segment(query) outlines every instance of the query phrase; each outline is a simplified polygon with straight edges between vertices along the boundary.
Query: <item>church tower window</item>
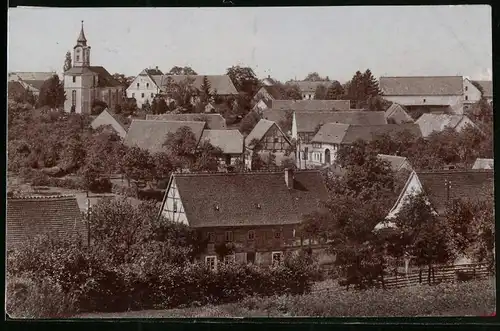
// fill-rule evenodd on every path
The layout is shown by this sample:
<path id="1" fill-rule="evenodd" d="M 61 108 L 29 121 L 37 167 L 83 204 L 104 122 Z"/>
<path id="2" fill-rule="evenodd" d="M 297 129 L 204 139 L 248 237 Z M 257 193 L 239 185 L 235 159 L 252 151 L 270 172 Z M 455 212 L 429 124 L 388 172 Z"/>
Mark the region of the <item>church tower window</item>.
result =
<path id="1" fill-rule="evenodd" d="M 72 105 L 75 106 L 76 104 L 76 90 L 72 90 Z"/>

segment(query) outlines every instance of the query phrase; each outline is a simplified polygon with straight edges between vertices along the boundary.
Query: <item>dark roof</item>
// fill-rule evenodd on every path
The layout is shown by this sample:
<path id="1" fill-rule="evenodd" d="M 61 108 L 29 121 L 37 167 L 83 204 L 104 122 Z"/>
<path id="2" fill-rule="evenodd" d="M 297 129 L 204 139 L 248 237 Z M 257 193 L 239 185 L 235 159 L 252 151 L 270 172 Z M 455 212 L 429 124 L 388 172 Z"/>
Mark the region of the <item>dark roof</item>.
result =
<path id="1" fill-rule="evenodd" d="M 192 79 L 194 80 L 192 84 L 195 88 L 200 89 L 203 84 L 204 77 L 207 77 L 208 81 L 209 81 L 212 92 L 216 91 L 220 95 L 234 95 L 238 94 L 238 93 L 231 79 L 228 75 L 150 75 L 155 82 L 155 83 L 163 89 L 168 85 L 170 81 L 177 84 L 187 79 Z"/>
<path id="2" fill-rule="evenodd" d="M 75 66 L 70 69 L 64 73 L 66 75 L 71 74 L 75 75 L 79 75 L 91 72 L 98 75 L 98 87 L 118 87 L 122 84 L 116 80 L 104 67 L 100 66 Z"/>
<path id="3" fill-rule="evenodd" d="M 243 153 L 243 144 L 244 140 L 242 134 L 237 130 L 204 130 L 202 136 L 201 141 L 207 140 L 215 147 L 219 147 L 223 152 L 225 154 L 239 154 Z"/>
<path id="4" fill-rule="evenodd" d="M 310 213 L 318 209 L 320 201 L 327 198 L 327 189 L 319 171 L 299 171 L 294 174 L 293 188 L 288 190 L 285 180 L 285 172 L 216 173 L 210 174 L 174 174 L 172 177 L 175 182 L 190 226 L 194 227 L 275 225 L 294 224 L 301 222 L 302 215 Z"/>
<path id="5" fill-rule="evenodd" d="M 29 85 L 39 90 L 41 89 L 43 85 L 47 80 L 24 80 L 22 81 Z"/>
<path id="6" fill-rule="evenodd" d="M 314 93 L 319 85 L 323 85 L 328 88 L 331 85 L 337 81 L 292 81 L 294 80 L 287 82 L 287 84 L 292 85 L 297 85 L 299 89 L 302 93 Z"/>
<path id="7" fill-rule="evenodd" d="M 287 112 L 286 110 L 266 109 L 265 109 L 260 112 L 263 119 L 265 119 L 273 122 L 278 123 L 281 121 L 285 121 Z"/>
<path id="8" fill-rule="evenodd" d="M 299 111 L 295 112 L 295 116 L 297 124 L 297 133 L 308 132 L 314 132 L 318 125 L 322 125 L 328 123 L 338 123 L 358 125 L 379 125 L 386 124 L 385 113 L 382 111 L 365 111 L 352 110 L 348 111 L 341 111 L 313 112 Z"/>
<path id="9" fill-rule="evenodd" d="M 463 115 L 436 114 L 431 114 L 427 113 L 420 116 L 415 123 L 419 126 L 423 136 L 426 137 L 435 132 L 440 132 L 448 128 L 455 129 L 462 121 L 466 121 L 472 125 L 474 124 L 467 116 Z"/>
<path id="10" fill-rule="evenodd" d="M 340 110 L 350 110 L 350 100 L 273 100 L 271 103 L 271 108 L 276 109 L 294 110 L 305 111 L 317 111 Z"/>
<path id="11" fill-rule="evenodd" d="M 151 120 L 141 120 L 133 119 L 123 143 L 130 147 L 135 146 L 140 148 L 149 150 L 152 153 L 164 151 L 163 143 L 165 142 L 168 133 L 174 133 L 182 127 L 189 127 L 195 136 L 195 139 L 199 142 L 204 128 L 206 124 L 204 122 L 184 121 L 173 121 Z"/>
<path id="12" fill-rule="evenodd" d="M 414 122 L 413 118 L 406 112 L 405 108 L 401 105 L 396 103 L 392 103 L 392 104 L 385 112 L 386 119 L 391 119 L 395 121 L 395 122 L 399 124 L 405 122 Z"/>
<path id="13" fill-rule="evenodd" d="M 488 98 L 492 98 L 493 96 L 493 90 L 492 81 L 474 81 L 482 87 L 484 95 L 484 97 Z"/>
<path id="14" fill-rule="evenodd" d="M 415 95 L 463 95 L 463 77 L 459 76 L 409 76 L 407 77 L 381 77 L 380 80 L 379 85 L 384 95 L 390 96 L 397 95 L 402 95 L 406 96 Z"/>
<path id="15" fill-rule="evenodd" d="M 26 90 L 22 84 L 20 82 L 16 81 L 9 81 L 8 84 L 8 96 L 11 97 L 15 96 L 22 95 L 26 92 Z"/>
<path id="16" fill-rule="evenodd" d="M 444 171 L 417 172 L 417 175 L 423 187 L 425 193 L 438 214 L 442 214 L 445 210 L 448 195 L 445 183 L 447 182 L 451 183 L 449 191 L 449 198 L 452 199 L 460 198 L 479 199 L 486 197 L 493 194 L 494 182 L 494 174 L 493 170 L 448 170 Z"/>
<path id="17" fill-rule="evenodd" d="M 41 234 L 48 234 L 52 237 L 63 236 L 67 236 L 71 234 L 78 234 L 82 236 L 86 235 L 86 228 L 75 196 L 47 196 L 43 197 L 29 197 L 7 198 L 7 246 L 16 245 Z"/>
<path id="18" fill-rule="evenodd" d="M 266 85 L 262 86 L 262 88 L 273 97 L 272 98 L 276 100 L 283 99 L 285 96 L 285 91 L 280 87 L 276 85 Z"/>
<path id="19" fill-rule="evenodd" d="M 155 69 L 145 69 L 147 73 L 148 74 L 153 76 L 154 75 L 163 75 L 163 72 L 157 68 L 153 68 Z"/>
<path id="20" fill-rule="evenodd" d="M 191 113 L 187 114 L 170 114 L 150 115 L 146 115 L 146 120 L 153 120 L 176 121 L 197 121 L 206 122 L 207 126 L 207 129 L 216 130 L 223 130 L 227 128 L 226 124 L 226 120 L 219 114 L 206 114 Z"/>
<path id="21" fill-rule="evenodd" d="M 408 158 L 394 155 L 381 154 L 378 154 L 377 157 L 384 161 L 387 161 L 390 165 L 392 170 L 395 171 L 399 171 L 405 164 L 405 163 L 409 164 L 407 159 Z"/>

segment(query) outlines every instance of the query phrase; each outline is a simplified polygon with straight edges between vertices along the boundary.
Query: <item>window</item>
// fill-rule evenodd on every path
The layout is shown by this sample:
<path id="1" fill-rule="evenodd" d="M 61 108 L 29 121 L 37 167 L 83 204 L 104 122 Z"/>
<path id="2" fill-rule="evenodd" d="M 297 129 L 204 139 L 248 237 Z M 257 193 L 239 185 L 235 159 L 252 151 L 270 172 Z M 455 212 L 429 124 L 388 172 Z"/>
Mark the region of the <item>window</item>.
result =
<path id="1" fill-rule="evenodd" d="M 255 231 L 253 230 L 249 230 L 248 233 L 248 240 L 253 241 L 255 238 Z"/>
<path id="2" fill-rule="evenodd" d="M 136 84 L 138 89 L 139 89 L 139 83 Z"/>
<path id="3" fill-rule="evenodd" d="M 214 243 L 215 241 L 215 233 L 213 232 L 208 232 L 208 240 L 210 243 Z"/>
<path id="4" fill-rule="evenodd" d="M 308 158 L 308 147 L 305 147 L 304 150 L 304 160 L 307 160 Z"/>
<path id="5" fill-rule="evenodd" d="M 215 256 L 206 256 L 205 259 L 205 263 L 209 270 L 215 271 L 217 267 L 217 257 Z"/>
<path id="6" fill-rule="evenodd" d="M 135 98 L 135 93 L 132 93 L 132 98 Z"/>
<path id="7" fill-rule="evenodd" d="M 312 146 L 313 144 L 313 148 L 321 148 L 322 147 L 321 143 L 313 143 Z"/>
<path id="8" fill-rule="evenodd" d="M 177 212 L 177 202 L 175 199 L 173 202 L 173 211 L 174 213 Z"/>
<path id="9" fill-rule="evenodd" d="M 465 98 L 466 102 L 468 100 L 468 96 L 466 94 Z"/>
<path id="10" fill-rule="evenodd" d="M 465 86 L 465 91 L 468 91 L 468 86 Z"/>
<path id="11" fill-rule="evenodd" d="M 235 254 L 230 254 L 232 255 L 228 255 L 224 256 L 224 263 L 228 264 L 231 263 L 235 263 L 236 259 L 235 258 Z"/>
<path id="12" fill-rule="evenodd" d="M 76 83 L 76 76 L 72 76 L 72 82 L 75 83 Z"/>
<path id="13" fill-rule="evenodd" d="M 226 231 L 225 234 L 225 241 L 228 242 L 232 242 L 233 240 L 233 232 L 231 231 Z"/>
<path id="14" fill-rule="evenodd" d="M 274 231 L 274 238 L 276 239 L 280 239 L 281 237 L 281 233 L 280 231 L 276 231 L 275 233 Z"/>
<path id="15" fill-rule="evenodd" d="M 272 263 L 273 265 L 280 264 L 282 260 L 282 252 L 272 252 Z"/>
<path id="16" fill-rule="evenodd" d="M 76 90 L 72 90 L 72 105 L 75 106 L 76 104 Z"/>
<path id="17" fill-rule="evenodd" d="M 274 138 L 274 143 L 278 143 L 279 142 L 279 138 L 277 137 Z"/>
<path id="18" fill-rule="evenodd" d="M 423 100 L 423 103 L 427 102 L 426 101 L 425 97 Z"/>
<path id="19" fill-rule="evenodd" d="M 78 54 L 76 57 L 76 62 L 79 62 L 80 61 L 80 57 Z"/>
<path id="20" fill-rule="evenodd" d="M 146 88 L 149 88 L 149 83 L 146 83 Z"/>
<path id="21" fill-rule="evenodd" d="M 154 96 L 153 92 L 152 94 L 151 92 L 151 98 L 155 97 Z"/>
<path id="22" fill-rule="evenodd" d="M 141 98 L 144 98 L 145 94 L 143 93 L 141 93 Z"/>

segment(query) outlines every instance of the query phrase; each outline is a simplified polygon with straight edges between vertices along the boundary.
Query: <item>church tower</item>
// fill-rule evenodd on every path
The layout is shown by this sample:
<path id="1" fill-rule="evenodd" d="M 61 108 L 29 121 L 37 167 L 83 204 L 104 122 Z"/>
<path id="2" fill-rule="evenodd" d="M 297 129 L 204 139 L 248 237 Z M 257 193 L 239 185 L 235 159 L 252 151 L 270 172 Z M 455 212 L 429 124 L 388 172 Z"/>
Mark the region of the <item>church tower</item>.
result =
<path id="1" fill-rule="evenodd" d="M 87 40 L 84 33 L 83 20 L 82 23 L 81 30 L 77 40 L 77 44 L 74 46 L 73 57 L 73 67 L 86 67 L 90 66 L 90 51 L 91 47 L 87 45 Z"/>

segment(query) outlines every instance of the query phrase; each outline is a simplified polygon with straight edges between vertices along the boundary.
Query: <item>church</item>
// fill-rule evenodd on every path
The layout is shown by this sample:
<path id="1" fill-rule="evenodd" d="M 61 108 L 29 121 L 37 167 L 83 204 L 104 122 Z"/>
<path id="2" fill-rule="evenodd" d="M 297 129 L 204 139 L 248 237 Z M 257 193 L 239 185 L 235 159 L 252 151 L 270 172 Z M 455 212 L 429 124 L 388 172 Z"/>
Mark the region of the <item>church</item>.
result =
<path id="1" fill-rule="evenodd" d="M 110 109 L 114 109 L 116 105 L 121 104 L 123 99 L 123 87 L 103 66 L 90 66 L 90 60 L 91 48 L 87 43 L 82 20 L 81 32 L 73 49 L 73 64 L 72 68 L 64 72 L 64 88 L 66 95 L 66 100 L 64 105 L 64 109 L 69 112 L 89 114 L 91 113 L 92 106 L 95 101 L 101 101 L 106 103 Z"/>

